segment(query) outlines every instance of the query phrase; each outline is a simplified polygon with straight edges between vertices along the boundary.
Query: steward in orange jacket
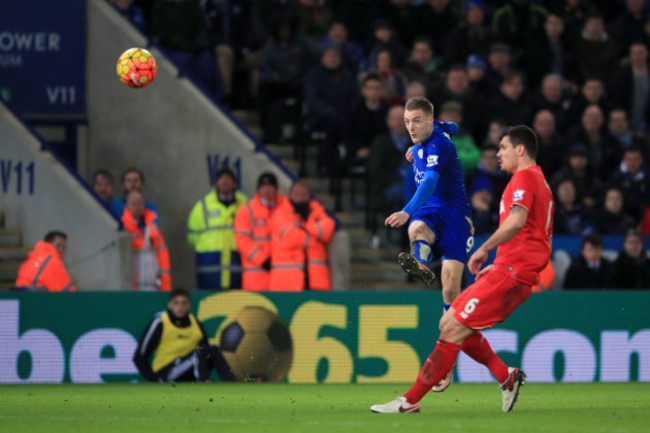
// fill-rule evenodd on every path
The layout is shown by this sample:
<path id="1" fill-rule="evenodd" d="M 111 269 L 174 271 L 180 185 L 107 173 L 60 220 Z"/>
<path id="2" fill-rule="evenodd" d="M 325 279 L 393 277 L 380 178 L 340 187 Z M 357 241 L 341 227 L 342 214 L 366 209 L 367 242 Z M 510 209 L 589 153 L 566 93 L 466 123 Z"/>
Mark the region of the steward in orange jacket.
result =
<path id="1" fill-rule="evenodd" d="M 138 191 L 133 191 L 128 194 L 125 208 L 121 218 L 125 228 L 132 237 L 133 261 L 132 290 L 149 291 L 171 291 L 170 263 L 168 250 L 161 233 L 155 221 L 159 217 L 156 213 L 146 208 L 142 195 Z"/>
<path id="2" fill-rule="evenodd" d="M 269 290 L 269 284 L 271 253 L 271 217 L 275 210 L 280 208 L 286 200 L 277 190 L 277 177 L 271 173 L 263 173 L 258 179 L 257 195 L 244 206 L 239 209 L 236 215 L 234 224 L 235 238 L 237 248 L 240 254 L 243 269 L 242 282 L 242 290 L 263 291 Z"/>
<path id="3" fill-rule="evenodd" d="M 46 290 L 50 292 L 71 291 L 76 291 L 76 287 L 72 283 L 63 263 L 63 257 L 67 244 L 67 235 L 61 231 L 48 232 L 43 241 L 39 241 L 34 248 L 29 254 L 27 259 L 20 267 L 17 274 L 16 286 L 28 290 Z"/>
<path id="4" fill-rule="evenodd" d="M 300 182 L 295 182 L 292 186 L 286 201 L 283 206 L 275 211 L 271 218 L 272 248 L 270 282 L 270 291 L 331 290 L 331 281 L 326 246 L 332 238 L 335 228 L 335 221 L 326 212 L 325 208 L 318 202 L 310 199 L 310 192 L 307 186 Z"/>

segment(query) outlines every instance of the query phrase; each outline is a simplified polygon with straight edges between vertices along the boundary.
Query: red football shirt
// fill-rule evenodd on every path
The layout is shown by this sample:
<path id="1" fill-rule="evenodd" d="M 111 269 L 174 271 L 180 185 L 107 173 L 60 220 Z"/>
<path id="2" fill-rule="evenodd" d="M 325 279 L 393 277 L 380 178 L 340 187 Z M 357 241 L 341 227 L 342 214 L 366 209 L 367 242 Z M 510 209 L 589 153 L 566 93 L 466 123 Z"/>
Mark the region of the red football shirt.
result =
<path id="1" fill-rule="evenodd" d="M 496 269 L 507 273 L 514 278 L 528 284 L 537 284 L 538 275 L 548 263 L 551 251 L 551 247 L 548 238 L 552 235 L 554 204 L 552 194 L 540 167 L 536 165 L 515 173 L 503 193 L 500 205 L 500 226 L 510 214 L 513 205 L 520 205 L 528 210 L 527 220 L 523 228 L 511 239 L 498 247 L 494 264 Z"/>

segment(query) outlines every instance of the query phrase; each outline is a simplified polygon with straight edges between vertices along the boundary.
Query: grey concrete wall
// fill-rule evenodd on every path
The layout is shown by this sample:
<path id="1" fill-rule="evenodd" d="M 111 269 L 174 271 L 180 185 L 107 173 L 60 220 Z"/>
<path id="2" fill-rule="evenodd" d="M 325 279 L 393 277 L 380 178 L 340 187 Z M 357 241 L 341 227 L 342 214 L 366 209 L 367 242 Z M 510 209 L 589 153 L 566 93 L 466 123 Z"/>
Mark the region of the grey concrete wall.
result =
<path id="1" fill-rule="evenodd" d="M 150 86 L 140 89 L 132 89 L 122 84 L 116 76 L 115 67 L 117 59 L 122 52 L 133 46 L 146 47 L 146 40 L 116 14 L 108 3 L 102 0 L 88 0 L 87 79 L 87 100 L 89 129 L 87 165 L 90 173 L 99 168 L 108 168 L 118 178 L 125 167 L 136 166 L 145 173 L 144 196 L 159 207 L 162 231 L 171 254 L 172 284 L 195 287 L 194 253 L 186 241 L 187 217 L 193 205 L 211 189 L 207 166 L 209 157 L 229 158 L 231 168 L 237 160 L 241 171 L 242 191 L 250 197 L 254 194 L 257 175 L 264 170 L 274 170 L 278 176 L 281 191 L 286 192 L 290 183 L 289 177 L 272 164 L 264 153 L 254 153 L 254 143 L 243 133 L 219 110 L 185 79 L 177 77 L 177 70 L 158 51 L 152 50 L 158 65 L 158 75 Z"/>
<path id="2" fill-rule="evenodd" d="M 68 248 L 64 260 L 72 280 L 80 290 L 130 290 L 130 237 L 125 232 L 118 232 L 119 225 L 83 185 L 48 152 L 40 150 L 40 143 L 6 107 L 0 103 L 0 166 L 2 174 L 2 187 L 0 191 L 0 207 L 5 213 L 5 226 L 22 228 L 24 246 L 30 247 L 42 239 L 49 230 L 61 230 L 68 234 Z"/>

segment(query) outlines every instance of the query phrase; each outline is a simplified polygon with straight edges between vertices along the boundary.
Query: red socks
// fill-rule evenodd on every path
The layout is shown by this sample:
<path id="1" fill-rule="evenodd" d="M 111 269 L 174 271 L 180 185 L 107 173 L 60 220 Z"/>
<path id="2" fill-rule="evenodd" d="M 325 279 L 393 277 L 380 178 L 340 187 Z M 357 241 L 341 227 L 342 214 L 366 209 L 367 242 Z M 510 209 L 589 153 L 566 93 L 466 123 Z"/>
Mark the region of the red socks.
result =
<path id="1" fill-rule="evenodd" d="M 471 357 L 471 358 L 487 367 L 495 377 L 498 383 L 504 383 L 508 378 L 508 367 L 494 352 L 485 337 L 479 332 L 476 332 L 465 339 L 461 346 L 461 350 Z"/>
<path id="2" fill-rule="evenodd" d="M 450 370 L 454 364 L 461 346 L 457 344 L 445 341 L 439 339 L 433 352 L 428 358 L 419 374 L 416 382 L 404 396 L 410 404 L 414 404 L 420 401 L 426 393 L 428 393 L 434 385 L 441 381 Z"/>

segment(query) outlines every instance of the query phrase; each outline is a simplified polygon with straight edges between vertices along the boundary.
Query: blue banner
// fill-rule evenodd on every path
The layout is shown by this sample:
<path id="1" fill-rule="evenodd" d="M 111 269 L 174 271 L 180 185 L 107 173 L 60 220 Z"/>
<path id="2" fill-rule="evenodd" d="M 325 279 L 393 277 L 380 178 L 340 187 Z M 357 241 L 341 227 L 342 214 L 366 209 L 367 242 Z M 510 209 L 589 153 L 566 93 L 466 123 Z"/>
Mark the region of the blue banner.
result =
<path id="1" fill-rule="evenodd" d="M 86 4 L 85 0 L 3 0 L 0 9 L 0 95 L 13 109 L 22 114 L 68 114 L 83 113 L 85 109 L 85 40 Z"/>

